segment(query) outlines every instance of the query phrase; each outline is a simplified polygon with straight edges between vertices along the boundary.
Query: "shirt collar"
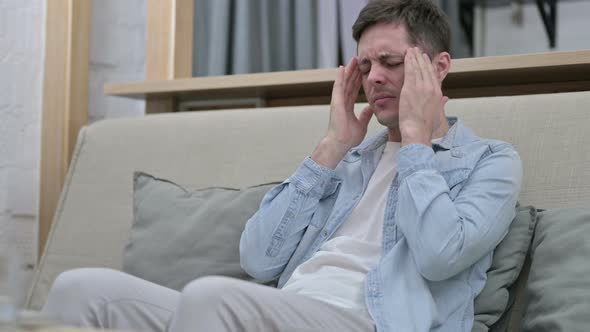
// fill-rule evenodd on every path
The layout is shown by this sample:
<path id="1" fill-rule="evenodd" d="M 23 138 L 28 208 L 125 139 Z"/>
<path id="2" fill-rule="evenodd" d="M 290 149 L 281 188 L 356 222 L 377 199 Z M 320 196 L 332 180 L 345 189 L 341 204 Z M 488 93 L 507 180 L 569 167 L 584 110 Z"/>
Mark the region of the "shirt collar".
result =
<path id="1" fill-rule="evenodd" d="M 456 117 L 446 117 L 450 127 L 447 133 L 443 136 L 441 140 L 433 144 L 433 148 L 438 148 L 448 150 L 452 148 L 460 146 L 478 139 L 477 137 L 469 128 L 465 127 L 460 119 Z M 374 150 L 384 145 L 388 139 L 388 129 L 384 128 L 371 137 L 352 149 L 351 152 L 360 154 Z"/>

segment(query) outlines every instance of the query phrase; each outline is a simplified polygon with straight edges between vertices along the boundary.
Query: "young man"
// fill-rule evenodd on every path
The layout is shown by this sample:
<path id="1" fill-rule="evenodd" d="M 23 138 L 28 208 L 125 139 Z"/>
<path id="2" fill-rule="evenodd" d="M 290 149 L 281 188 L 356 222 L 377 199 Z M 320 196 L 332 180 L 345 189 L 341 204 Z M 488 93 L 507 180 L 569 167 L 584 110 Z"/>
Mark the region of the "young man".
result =
<path id="1" fill-rule="evenodd" d="M 521 163 L 515 150 L 507 143 L 478 138 L 457 119 L 447 119 L 444 114 L 445 97 L 441 94 L 441 83 L 450 69 L 449 27 L 444 14 L 427 0 L 381 0 L 370 2 L 361 12 L 353 28 L 353 34 L 358 43 L 358 58 L 353 58 L 346 67 L 340 67 L 334 84 L 328 131 L 313 152 L 293 175 L 266 195 L 257 214 L 247 223 L 240 242 L 241 263 L 246 271 L 259 280 L 278 280 L 279 289 L 222 277 L 211 277 L 195 280 L 179 293 L 115 271 L 91 269 L 70 271 L 61 275 L 51 290 L 45 310 L 72 324 L 148 331 L 454 331 L 470 331 L 473 323 L 473 301 L 484 285 L 493 250 L 507 232 L 521 183 Z M 370 104 L 356 117 L 352 109 L 361 85 Z M 367 125 L 373 114 L 386 129 L 366 140 Z"/>

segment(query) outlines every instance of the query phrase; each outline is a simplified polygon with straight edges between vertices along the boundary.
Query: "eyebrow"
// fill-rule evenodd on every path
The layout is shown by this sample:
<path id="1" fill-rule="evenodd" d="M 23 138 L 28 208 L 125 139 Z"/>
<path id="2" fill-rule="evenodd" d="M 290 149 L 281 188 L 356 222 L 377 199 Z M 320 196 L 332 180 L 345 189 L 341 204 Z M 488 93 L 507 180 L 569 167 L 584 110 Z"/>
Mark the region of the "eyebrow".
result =
<path id="1" fill-rule="evenodd" d="M 380 54 L 377 57 L 380 62 L 386 61 L 390 59 L 402 60 L 404 59 L 404 55 L 396 52 L 394 53 L 385 52 Z M 361 64 L 367 64 L 369 61 L 367 56 L 361 58 L 360 63 Z"/>
<path id="2" fill-rule="evenodd" d="M 397 59 L 403 59 L 404 57 L 404 55 L 403 54 L 395 53 L 381 53 L 383 54 L 379 54 L 378 59 L 381 61 L 387 60 L 392 58 Z"/>

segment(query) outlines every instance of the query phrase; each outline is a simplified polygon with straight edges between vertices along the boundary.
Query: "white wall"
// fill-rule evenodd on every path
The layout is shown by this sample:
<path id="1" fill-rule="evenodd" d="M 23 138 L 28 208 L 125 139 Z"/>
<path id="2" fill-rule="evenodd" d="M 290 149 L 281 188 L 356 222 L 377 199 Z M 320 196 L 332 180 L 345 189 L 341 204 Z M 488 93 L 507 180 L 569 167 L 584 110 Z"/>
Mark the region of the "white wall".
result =
<path id="1" fill-rule="evenodd" d="M 0 252 L 21 255 L 25 264 L 34 264 L 36 257 L 36 243 L 39 178 L 43 68 L 44 62 L 45 1 L 33 0 L 1 0 L 0 5 Z"/>
<path id="2" fill-rule="evenodd" d="M 0 253 L 11 252 L 24 258 L 24 264 L 30 267 L 24 271 L 27 284 L 31 276 L 31 268 L 36 260 L 40 163 L 42 100 L 42 87 L 43 83 L 46 0 L 0 0 Z M 102 92 L 104 83 L 141 80 L 145 79 L 146 0 L 92 0 L 90 49 L 89 104 L 89 123 L 109 117 L 139 116 L 144 114 L 144 102 L 113 97 L 105 97 Z"/>
<path id="3" fill-rule="evenodd" d="M 136 81 L 141 81 L 145 79 L 145 63 L 147 0 L 92 0 L 90 48 L 89 99 L 89 122 L 91 123 L 101 119 L 144 115 L 145 103 L 141 101 L 118 97 L 108 97 L 103 95 L 103 87 L 105 83 Z"/>
<path id="4" fill-rule="evenodd" d="M 557 1 L 557 23 L 556 48 L 552 50 L 549 47 L 549 41 L 536 4 L 527 4 L 523 6 L 523 23 L 520 27 L 511 22 L 511 6 L 486 9 L 484 13 L 485 17 L 484 29 L 483 56 L 518 54 L 558 51 L 568 51 L 586 49 L 590 49 L 590 1 L 585 0 L 581 1 Z"/>

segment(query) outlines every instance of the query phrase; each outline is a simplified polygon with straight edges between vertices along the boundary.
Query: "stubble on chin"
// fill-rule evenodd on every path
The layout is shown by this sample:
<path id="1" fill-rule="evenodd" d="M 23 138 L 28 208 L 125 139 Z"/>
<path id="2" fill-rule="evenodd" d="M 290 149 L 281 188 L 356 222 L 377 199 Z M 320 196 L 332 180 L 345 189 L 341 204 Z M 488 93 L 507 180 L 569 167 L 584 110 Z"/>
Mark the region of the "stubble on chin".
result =
<path id="1" fill-rule="evenodd" d="M 399 116 L 397 107 L 389 107 L 391 108 L 383 109 L 377 108 L 377 111 L 375 112 L 375 116 L 380 124 L 390 129 L 399 128 Z"/>
<path id="2" fill-rule="evenodd" d="M 383 109 L 376 112 L 375 116 L 380 124 L 387 128 L 389 133 L 388 141 L 401 142 L 401 135 L 399 127 L 399 117 L 397 108 L 395 109 L 391 109 L 387 110 Z"/>

